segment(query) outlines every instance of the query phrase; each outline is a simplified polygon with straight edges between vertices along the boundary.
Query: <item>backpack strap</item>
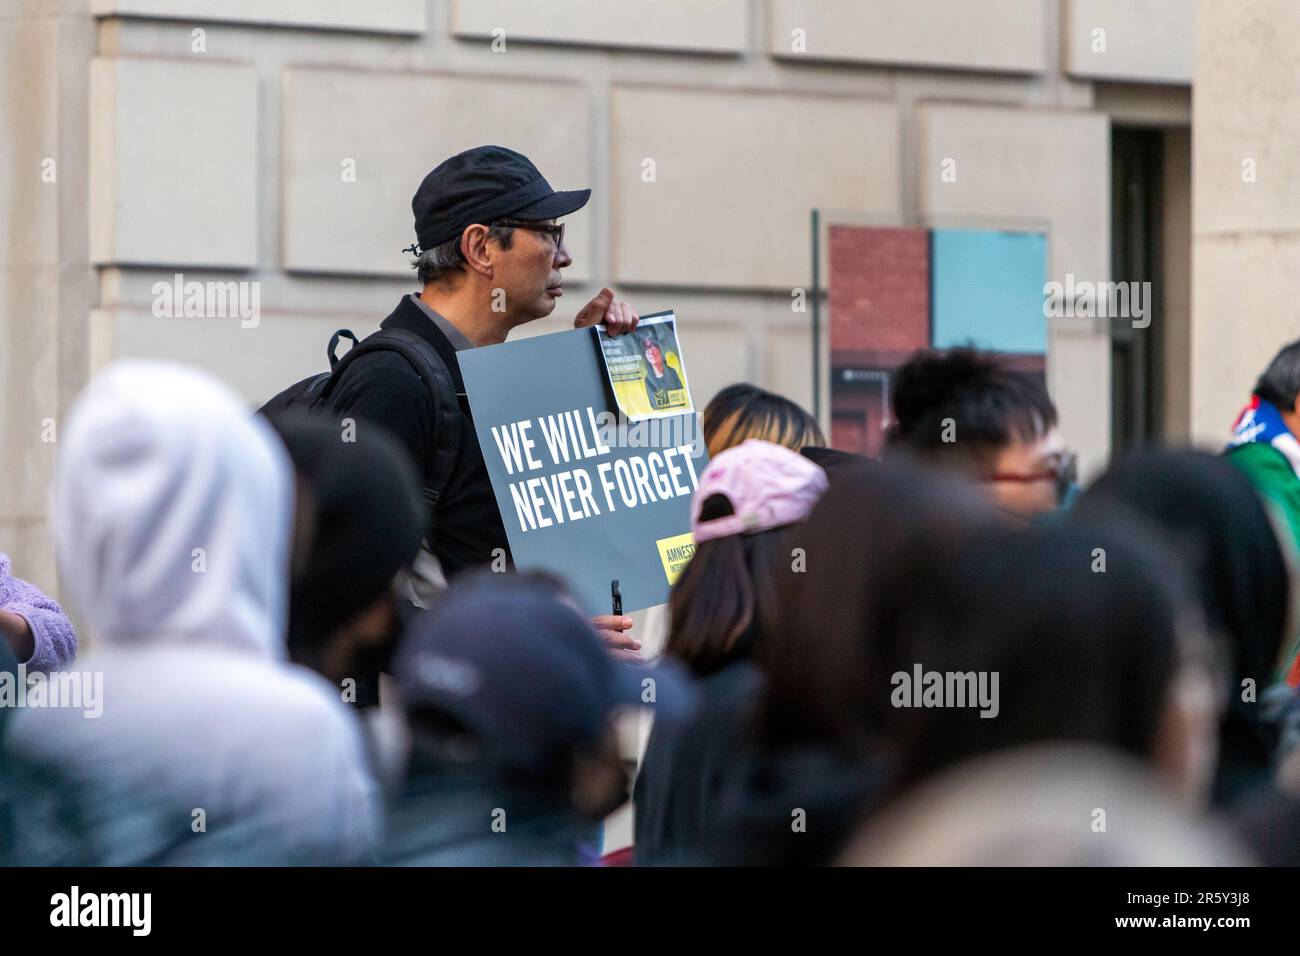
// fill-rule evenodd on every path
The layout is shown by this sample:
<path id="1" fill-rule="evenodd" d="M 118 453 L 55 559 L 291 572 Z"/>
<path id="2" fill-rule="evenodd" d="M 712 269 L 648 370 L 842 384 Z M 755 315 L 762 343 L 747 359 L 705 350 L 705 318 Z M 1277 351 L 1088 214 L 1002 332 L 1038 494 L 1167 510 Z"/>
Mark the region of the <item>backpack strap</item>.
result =
<path id="1" fill-rule="evenodd" d="M 397 352 L 410 364 L 422 381 L 435 403 L 434 435 L 435 443 L 423 492 L 424 498 L 435 516 L 440 497 L 445 489 L 459 452 L 463 422 L 459 399 L 454 379 L 443 358 L 433 346 L 418 335 L 403 329 L 383 328 L 356 344 L 341 358 L 336 358 L 335 351 L 340 337 L 349 337 L 355 344 L 356 338 L 349 330 L 340 330 L 331 337 L 328 354 L 331 364 L 331 373 L 322 390 L 322 400 L 326 401 L 350 364 L 362 355 L 383 351 Z"/>
<path id="2" fill-rule="evenodd" d="M 351 340 L 353 349 L 360 343 L 356 336 L 351 330 L 345 329 L 341 329 L 334 332 L 330 339 L 327 350 L 327 357 L 329 361 L 330 372 L 334 372 L 340 361 L 336 354 L 337 347 L 341 338 L 346 338 Z"/>

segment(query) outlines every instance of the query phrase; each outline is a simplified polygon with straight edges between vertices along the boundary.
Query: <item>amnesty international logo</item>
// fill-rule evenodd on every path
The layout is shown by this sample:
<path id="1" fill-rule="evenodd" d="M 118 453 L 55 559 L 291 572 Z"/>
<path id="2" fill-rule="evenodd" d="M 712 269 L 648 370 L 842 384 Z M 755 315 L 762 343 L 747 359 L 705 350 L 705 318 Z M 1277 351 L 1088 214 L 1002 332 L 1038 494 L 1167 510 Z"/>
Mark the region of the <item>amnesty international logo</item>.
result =
<path id="1" fill-rule="evenodd" d="M 674 584 L 679 576 L 695 553 L 696 546 L 691 532 L 660 539 L 656 542 L 663 565 L 666 577 L 670 586 Z"/>

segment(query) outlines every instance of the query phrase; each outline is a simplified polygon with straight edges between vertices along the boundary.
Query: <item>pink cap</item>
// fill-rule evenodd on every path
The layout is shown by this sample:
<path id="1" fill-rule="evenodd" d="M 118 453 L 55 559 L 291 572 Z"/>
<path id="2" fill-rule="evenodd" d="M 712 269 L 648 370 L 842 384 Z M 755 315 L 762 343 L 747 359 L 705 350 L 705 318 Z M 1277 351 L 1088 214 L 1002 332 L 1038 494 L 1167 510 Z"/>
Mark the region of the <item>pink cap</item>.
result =
<path id="1" fill-rule="evenodd" d="M 692 504 L 692 532 L 696 543 L 732 535 L 754 533 L 796 523 L 806 517 L 827 487 L 827 478 L 822 468 L 788 448 L 758 439 L 748 439 L 740 445 L 724 450 L 712 459 L 703 471 Z M 722 494 L 731 502 L 735 514 L 704 522 L 700 521 L 701 504 L 714 494 Z"/>

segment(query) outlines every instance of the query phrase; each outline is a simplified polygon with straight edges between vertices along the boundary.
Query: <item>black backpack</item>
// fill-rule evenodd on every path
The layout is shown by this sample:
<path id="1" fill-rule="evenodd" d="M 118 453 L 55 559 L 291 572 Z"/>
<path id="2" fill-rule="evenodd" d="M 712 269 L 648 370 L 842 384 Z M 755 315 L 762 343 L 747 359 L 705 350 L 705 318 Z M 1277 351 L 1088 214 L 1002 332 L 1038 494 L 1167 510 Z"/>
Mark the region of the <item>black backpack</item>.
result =
<path id="1" fill-rule="evenodd" d="M 434 424 L 435 444 L 431 461 L 416 463 L 425 470 L 423 494 L 433 516 L 455 463 L 460 445 L 463 422 L 455 382 L 442 357 L 433 346 L 416 334 L 402 329 L 383 328 L 359 342 L 353 332 L 342 328 L 331 336 L 327 350 L 330 370 L 301 380 L 268 400 L 259 410 L 263 415 L 272 416 L 291 410 L 319 414 L 329 411 L 330 397 L 348 366 L 360 356 L 381 351 L 392 351 L 402 356 L 414 369 L 434 399 L 436 411 Z M 340 359 L 335 354 L 341 337 L 353 341 L 353 347 Z"/>

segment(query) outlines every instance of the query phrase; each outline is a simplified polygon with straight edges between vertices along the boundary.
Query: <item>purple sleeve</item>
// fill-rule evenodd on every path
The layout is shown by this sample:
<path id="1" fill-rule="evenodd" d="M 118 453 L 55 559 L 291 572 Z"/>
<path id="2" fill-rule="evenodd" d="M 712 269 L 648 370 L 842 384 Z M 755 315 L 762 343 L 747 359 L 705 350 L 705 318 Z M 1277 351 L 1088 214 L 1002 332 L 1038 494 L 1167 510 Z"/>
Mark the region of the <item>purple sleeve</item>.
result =
<path id="1" fill-rule="evenodd" d="M 70 664 L 76 655 L 77 639 L 71 623 L 58 604 L 35 587 L 20 579 L 11 576 L 3 604 L 3 609 L 23 617 L 29 623 L 34 639 L 34 652 L 30 660 L 25 662 L 30 670 L 56 670 Z"/>

